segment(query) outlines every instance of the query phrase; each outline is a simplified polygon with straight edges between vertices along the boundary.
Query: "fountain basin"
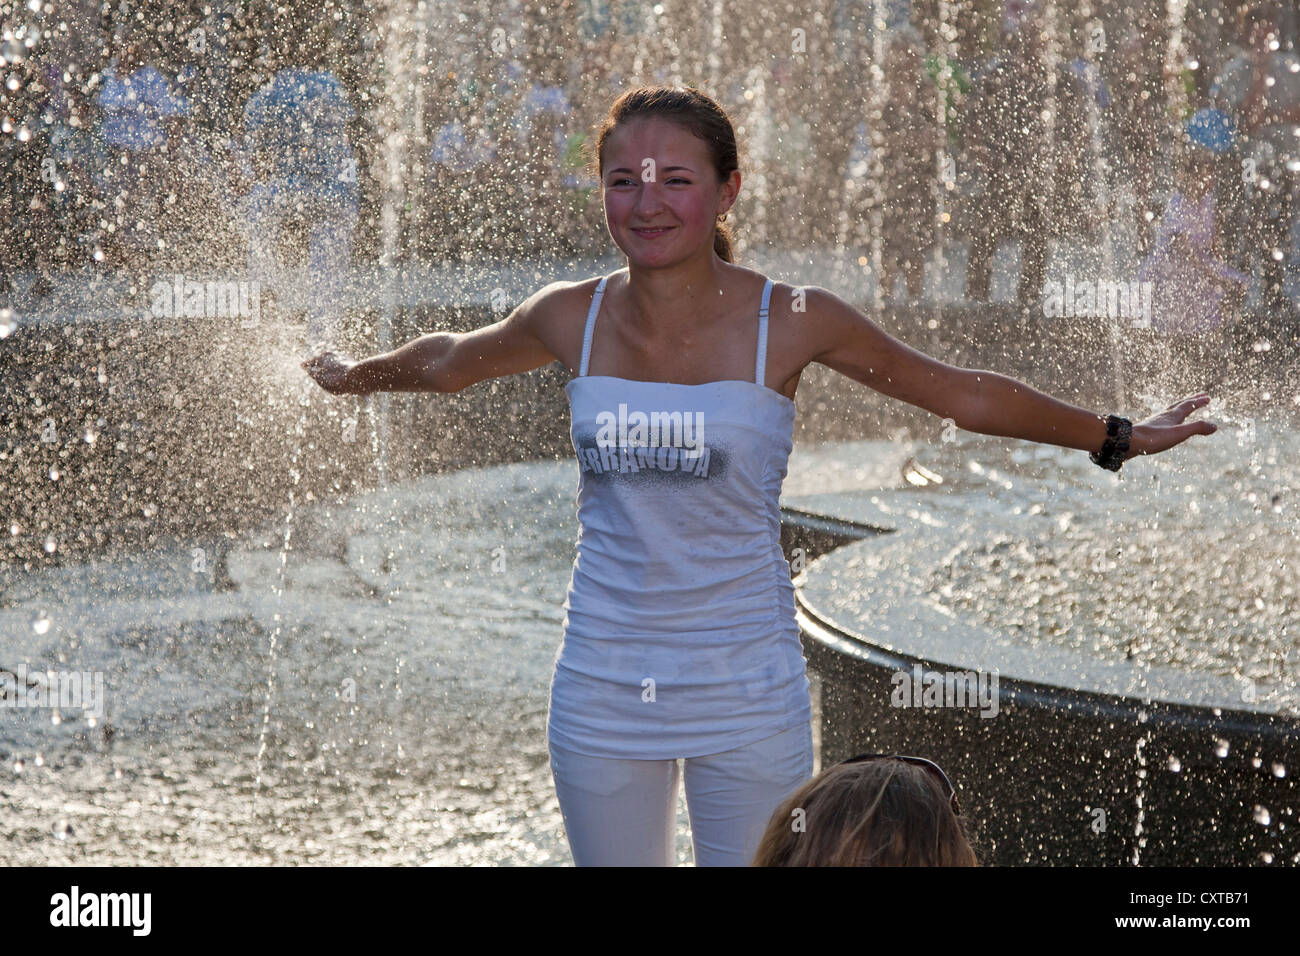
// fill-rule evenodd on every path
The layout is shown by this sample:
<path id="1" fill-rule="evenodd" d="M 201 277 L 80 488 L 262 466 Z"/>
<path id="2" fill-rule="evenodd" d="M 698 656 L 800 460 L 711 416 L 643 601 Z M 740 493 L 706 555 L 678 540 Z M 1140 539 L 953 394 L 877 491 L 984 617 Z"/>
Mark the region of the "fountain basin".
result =
<path id="1" fill-rule="evenodd" d="M 891 514 L 843 520 L 830 513 L 786 506 L 782 512 L 786 553 L 812 562 L 796 578 L 797 611 L 810 670 L 820 679 L 822 767 L 860 752 L 898 752 L 928 756 L 943 766 L 960 790 L 963 811 L 974 826 L 981 862 L 1000 865 L 1237 865 L 1296 862 L 1300 847 L 1291 823 L 1297 804 L 1294 770 L 1300 739 L 1300 719 L 1264 698 L 1245 705 L 1237 682 L 1214 674 L 1089 657 L 1066 648 L 1019 648 L 1005 636 L 944 612 L 910 576 L 897 570 L 900 555 L 911 568 L 941 560 L 945 543 L 922 523 L 902 524 Z M 919 667 L 924 675 L 996 671 L 996 714 L 971 706 L 899 706 L 902 687 Z"/>

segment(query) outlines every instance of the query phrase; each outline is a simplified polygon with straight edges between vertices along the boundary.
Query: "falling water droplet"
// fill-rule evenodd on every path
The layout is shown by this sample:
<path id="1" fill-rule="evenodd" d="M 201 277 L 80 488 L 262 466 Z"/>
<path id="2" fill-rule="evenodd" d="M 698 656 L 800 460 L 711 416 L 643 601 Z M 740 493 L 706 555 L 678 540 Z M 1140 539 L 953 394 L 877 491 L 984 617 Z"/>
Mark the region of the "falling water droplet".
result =
<path id="1" fill-rule="evenodd" d="M 51 714 L 51 721 L 52 725 L 57 726 L 62 723 L 62 717 L 60 712 L 58 709 L 54 709 Z"/>
<path id="2" fill-rule="evenodd" d="M 1259 805 L 1255 805 L 1253 815 L 1253 819 L 1258 823 L 1265 826 L 1269 825 L 1271 821 L 1271 817 L 1267 808 Z"/>
<path id="3" fill-rule="evenodd" d="M 1216 756 L 1222 758 L 1227 756 L 1229 752 L 1229 744 L 1227 740 L 1221 739 L 1216 739 L 1214 751 Z"/>
<path id="4" fill-rule="evenodd" d="M 1252 766 L 1257 769 L 1262 766 L 1262 759 L 1257 756 L 1252 759 Z"/>
<path id="5" fill-rule="evenodd" d="M 61 840 L 65 840 L 72 832 L 72 828 L 70 824 L 66 819 L 61 818 L 53 824 L 52 833 L 55 838 Z"/>
<path id="6" fill-rule="evenodd" d="M 56 465 L 49 470 L 49 476 L 52 481 L 56 481 L 60 479 L 61 474 Z"/>
<path id="7" fill-rule="evenodd" d="M 1266 864 L 1271 864 L 1274 859 L 1273 853 L 1266 851 L 1262 851 L 1260 854 L 1260 861 Z"/>
<path id="8" fill-rule="evenodd" d="M 48 535 L 44 543 L 44 550 L 48 553 L 53 553 L 57 548 L 57 541 L 53 535 Z"/>
<path id="9" fill-rule="evenodd" d="M 1274 776 L 1278 778 L 1284 778 L 1286 773 L 1284 764 L 1279 762 L 1274 762 L 1272 765 L 1272 771 Z"/>
<path id="10" fill-rule="evenodd" d="M 1169 770 L 1176 773 L 1181 771 L 1181 763 L 1178 757 L 1172 755 L 1168 758 L 1167 765 Z"/>
<path id="11" fill-rule="evenodd" d="M 41 610 L 32 621 L 32 630 L 38 635 L 44 635 L 49 631 L 51 624 L 51 619 L 46 611 Z"/>
<path id="12" fill-rule="evenodd" d="M 16 774 L 21 774 L 24 769 L 24 761 L 20 758 L 16 758 L 13 764 L 13 772 Z"/>

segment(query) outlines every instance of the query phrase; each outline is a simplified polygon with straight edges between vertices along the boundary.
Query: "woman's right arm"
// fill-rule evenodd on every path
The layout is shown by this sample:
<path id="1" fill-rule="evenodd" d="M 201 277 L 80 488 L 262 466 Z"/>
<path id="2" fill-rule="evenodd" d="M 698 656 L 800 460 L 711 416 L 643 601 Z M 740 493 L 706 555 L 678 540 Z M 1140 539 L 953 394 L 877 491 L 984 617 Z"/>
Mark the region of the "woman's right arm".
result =
<path id="1" fill-rule="evenodd" d="M 556 282 L 536 292 L 500 321 L 466 333 L 436 332 L 423 335 L 390 352 L 348 363 L 328 351 L 301 364 L 331 394 L 369 394 L 377 391 L 456 392 L 483 380 L 531 371 L 557 360 L 543 340 L 547 317 L 560 289 L 568 284 Z"/>

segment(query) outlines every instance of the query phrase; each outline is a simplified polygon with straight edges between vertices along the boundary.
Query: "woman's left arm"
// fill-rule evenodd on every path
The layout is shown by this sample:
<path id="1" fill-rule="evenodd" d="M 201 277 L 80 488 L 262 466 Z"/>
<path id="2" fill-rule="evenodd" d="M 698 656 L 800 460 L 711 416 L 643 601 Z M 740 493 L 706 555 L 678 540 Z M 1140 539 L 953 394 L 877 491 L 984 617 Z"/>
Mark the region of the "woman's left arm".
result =
<path id="1" fill-rule="evenodd" d="M 958 427 L 983 434 L 1010 437 L 1092 452 L 1100 451 L 1107 437 L 1107 417 L 1056 399 L 1020 381 L 1001 374 L 985 371 L 961 370 L 975 377 L 969 399 L 972 410 L 967 425 L 957 421 Z M 1207 420 L 1186 421 L 1189 414 L 1211 401 L 1207 393 L 1199 393 L 1172 404 L 1163 411 L 1133 424 L 1126 460 L 1135 456 L 1155 454 L 1168 449 L 1197 434 L 1208 435 L 1217 430 L 1217 425 Z"/>
<path id="2" fill-rule="evenodd" d="M 884 332 L 866 316 L 825 289 L 813 287 L 805 290 L 814 360 L 874 389 L 953 421 L 961 429 L 983 434 L 1010 437 L 1092 452 L 1100 451 L 1106 439 L 1106 416 L 1066 403 L 1006 375 L 948 365 L 916 350 Z M 1128 458 L 1165 451 L 1192 436 L 1212 434 L 1218 426 L 1207 420 L 1186 421 L 1187 415 L 1210 402 L 1208 394 L 1202 393 L 1183 399 L 1159 413 L 1133 425 Z"/>

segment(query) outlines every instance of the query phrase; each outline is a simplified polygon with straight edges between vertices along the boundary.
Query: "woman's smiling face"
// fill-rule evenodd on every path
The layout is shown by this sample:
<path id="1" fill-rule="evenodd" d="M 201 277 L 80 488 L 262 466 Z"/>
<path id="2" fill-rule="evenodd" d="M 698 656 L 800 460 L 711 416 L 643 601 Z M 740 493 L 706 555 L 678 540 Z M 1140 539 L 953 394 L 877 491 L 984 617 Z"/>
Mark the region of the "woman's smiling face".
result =
<path id="1" fill-rule="evenodd" d="M 733 172 L 726 183 L 720 185 L 706 144 L 680 124 L 658 118 L 639 118 L 620 126 L 606 137 L 603 191 L 606 218 L 613 240 L 632 262 L 648 265 L 664 265 L 701 254 L 702 249 L 712 250 L 717 217 L 730 208 L 739 187 L 740 173 Z"/>

